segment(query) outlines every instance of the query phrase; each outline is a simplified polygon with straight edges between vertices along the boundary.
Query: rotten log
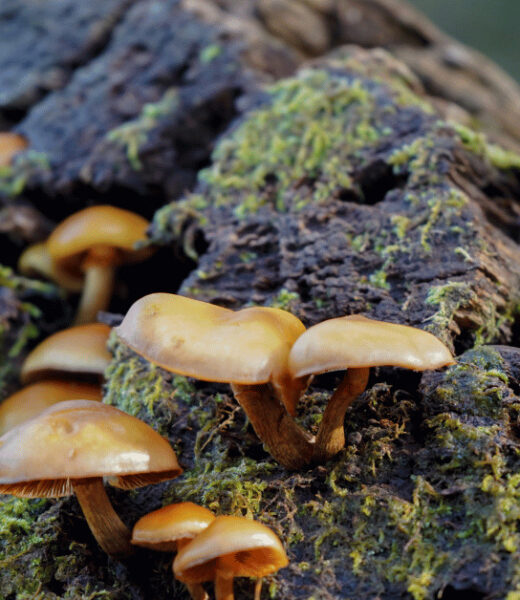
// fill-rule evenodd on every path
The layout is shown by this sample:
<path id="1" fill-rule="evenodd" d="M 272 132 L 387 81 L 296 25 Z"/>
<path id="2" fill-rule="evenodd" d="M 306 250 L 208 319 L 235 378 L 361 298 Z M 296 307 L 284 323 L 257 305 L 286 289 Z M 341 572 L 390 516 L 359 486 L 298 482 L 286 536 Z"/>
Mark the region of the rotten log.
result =
<path id="1" fill-rule="evenodd" d="M 264 74 L 247 68 L 248 84 L 235 96 L 241 100 L 211 134 L 206 153 L 228 121 L 236 117 L 220 138 L 208 167 L 200 171 L 193 190 L 156 213 L 151 232 L 153 241 L 191 256 L 198 264 L 180 286 L 181 293 L 233 307 L 254 303 L 288 308 L 310 324 L 329 317 L 357 312 L 427 328 L 445 339 L 459 354 L 458 366 L 422 376 L 383 368 L 373 374 L 367 391 L 349 410 L 345 425 L 348 446 L 328 465 L 296 474 L 287 473 L 268 457 L 225 386 L 198 383 L 165 373 L 140 359 L 113 338 L 114 361 L 108 369 L 105 400 L 143 418 L 169 438 L 178 450 L 186 474 L 175 482 L 143 489 L 132 495 L 111 491 L 114 504 L 127 523 L 167 502 L 192 499 L 220 512 L 256 515 L 283 537 L 292 564 L 264 585 L 264 595 L 293 599 L 368 597 L 421 599 L 471 594 L 476 598 L 506 597 L 520 587 L 518 519 L 518 371 L 518 336 L 517 313 L 519 294 L 518 204 L 520 159 L 467 128 L 442 118 L 458 112 L 450 105 L 439 106 L 424 93 L 419 78 L 400 61 L 380 50 L 368 51 L 350 47 L 307 65 L 292 76 L 263 87 Z M 97 594 L 113 599 L 187 598 L 184 587 L 171 579 L 170 558 L 142 552 L 137 564 L 111 564 L 91 539 L 73 499 L 52 502 L 2 499 L 0 596 L 8 598 L 23 594 L 55 600 Z M 336 376 L 319 377 L 299 405 L 299 418 L 307 429 L 315 430 Z M 198 2 L 198 19 L 219 18 L 236 23 L 222 0 L 218 7 Z M 176 279 L 177 262 L 168 257 L 159 280 Z M 245 580 L 236 585 L 237 598 L 251 597 L 254 584 Z M 318 14 L 330 9 L 331 2 L 310 0 L 304 4 Z M 59 182 L 51 176 L 46 184 L 50 199 Z M 288 57 L 305 52 L 275 44 Z M 128 203 L 144 199 L 138 185 Z M 176 3 L 166 3 L 156 10 L 177 10 Z M 193 179 L 205 161 L 190 166 Z M 53 217 L 67 209 L 52 205 Z M 74 75 L 61 97 L 70 92 Z M 96 200 L 109 193 L 100 188 Z"/>

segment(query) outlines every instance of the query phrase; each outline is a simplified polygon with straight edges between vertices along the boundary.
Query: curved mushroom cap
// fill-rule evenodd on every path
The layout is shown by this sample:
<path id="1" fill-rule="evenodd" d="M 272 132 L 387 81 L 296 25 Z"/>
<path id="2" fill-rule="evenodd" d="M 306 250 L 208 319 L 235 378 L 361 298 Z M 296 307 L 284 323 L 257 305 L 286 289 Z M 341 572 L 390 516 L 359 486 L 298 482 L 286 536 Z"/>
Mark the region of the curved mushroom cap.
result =
<path id="1" fill-rule="evenodd" d="M 43 276 L 50 280 L 55 282 L 68 291 L 73 292 L 80 292 L 84 284 L 84 276 L 72 273 L 65 269 L 60 267 L 57 262 L 52 259 L 47 248 L 47 244 L 44 242 L 31 245 L 20 255 L 18 262 L 18 270 L 23 274 L 29 276 Z"/>
<path id="2" fill-rule="evenodd" d="M 133 304 L 116 332 L 126 344 L 149 360 L 170 371 L 208 381 L 244 384 L 257 384 L 280 380 L 288 376 L 287 361 L 290 348 L 296 339 L 306 330 L 298 318 L 287 312 L 273 308 L 257 307 L 234 311 L 207 303 L 172 294 L 156 293 L 144 297 Z"/>
<path id="3" fill-rule="evenodd" d="M 0 132 L 0 167 L 9 166 L 14 155 L 28 147 L 28 141 L 21 135 L 10 132 Z"/>
<path id="4" fill-rule="evenodd" d="M 134 246 L 138 242 L 146 239 L 146 230 L 149 225 L 148 221 L 139 215 L 110 205 L 89 207 L 72 215 L 59 224 L 49 237 L 47 241 L 47 248 L 52 258 L 57 261 L 65 261 L 69 269 L 79 268 L 84 254 L 90 250 L 97 248 L 111 248 L 117 250 L 116 263 L 136 261 L 146 257 L 151 253 L 151 249 L 135 250 Z"/>
<path id="5" fill-rule="evenodd" d="M 178 540 L 192 539 L 199 534 L 215 519 L 215 515 L 209 510 L 191 502 L 183 502 L 169 505 L 148 514 L 139 519 L 133 528 L 131 544 L 162 551 L 176 551 Z"/>
<path id="6" fill-rule="evenodd" d="M 106 324 L 94 323 L 69 328 L 58 332 L 47 338 L 29 353 L 21 369 L 21 380 L 23 384 L 45 378 L 49 373 L 56 375 L 60 373 L 86 374 L 101 377 L 112 358 L 106 347 L 110 329 Z"/>
<path id="7" fill-rule="evenodd" d="M 428 332 L 408 326 L 383 322 L 356 315 L 327 320 L 310 328 L 296 341 L 291 350 L 289 358 L 289 369 L 295 377 L 344 369 L 377 366 L 397 366 L 419 371 L 429 369 L 434 369 L 447 365 L 454 364 L 454 360 L 448 348 L 437 338 Z"/>
<path id="8" fill-rule="evenodd" d="M 109 477 L 110 484 L 127 489 L 142 486 L 176 477 L 182 472 L 174 452 L 168 442 L 146 424 L 112 406 L 89 400 L 72 400 L 52 406 L 36 417 L 9 431 L 0 438 L 0 492 L 26 497 L 58 497 L 72 494 L 71 480 L 78 479 Z"/>
<path id="9" fill-rule="evenodd" d="M 10 396 L 0 406 L 0 435 L 25 421 L 29 420 L 42 412 L 50 406 L 59 402 L 75 399 L 83 399 L 97 401 L 102 401 L 102 391 L 99 385 L 71 381 L 45 380 L 28 386 Z"/>
<path id="10" fill-rule="evenodd" d="M 209 526 L 178 553 L 173 565 L 175 577 L 186 583 L 200 583 L 214 579 L 217 571 L 225 572 L 228 577 L 240 576 L 255 577 L 262 577 L 288 565 L 288 559 L 280 540 L 273 531 L 264 525 L 243 517 L 223 516 L 216 518 Z"/>

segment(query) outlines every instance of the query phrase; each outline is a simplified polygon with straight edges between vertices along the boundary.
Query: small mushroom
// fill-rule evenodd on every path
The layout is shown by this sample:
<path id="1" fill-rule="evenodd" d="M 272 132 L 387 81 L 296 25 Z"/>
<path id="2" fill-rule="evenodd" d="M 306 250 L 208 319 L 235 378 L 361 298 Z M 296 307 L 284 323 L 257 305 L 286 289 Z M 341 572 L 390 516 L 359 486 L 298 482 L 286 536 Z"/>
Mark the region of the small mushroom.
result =
<path id="1" fill-rule="evenodd" d="M 234 395 L 245 411 L 257 435 L 268 447 L 271 454 L 284 465 L 291 467 L 310 457 L 310 436 L 296 425 L 292 417 L 297 400 L 307 385 L 308 377 L 293 378 L 288 371 L 287 360 L 292 343 L 306 330 L 298 318 L 285 311 L 272 308 L 257 307 L 234 311 L 199 301 L 171 294 L 158 293 L 146 296 L 133 304 L 116 332 L 125 343 L 142 356 L 170 371 L 208 381 L 231 383 Z"/>
<path id="2" fill-rule="evenodd" d="M 38 277 L 42 276 L 56 283 L 67 291 L 73 293 L 78 293 L 82 291 L 84 283 L 84 278 L 82 274 L 70 272 L 64 268 L 60 268 L 59 264 L 52 259 L 48 251 L 46 241 L 29 246 L 20 256 L 18 262 L 18 272 L 29 277 Z"/>
<path id="3" fill-rule="evenodd" d="M 44 379 L 50 376 L 71 377 L 81 377 L 101 380 L 105 370 L 112 358 L 106 347 L 110 329 L 107 325 L 99 323 L 93 323 L 69 328 L 58 332 L 50 336 L 33 349 L 26 358 L 21 370 L 21 382 L 25 384 Z"/>
<path id="4" fill-rule="evenodd" d="M 0 406 L 0 436 L 10 429 L 38 415 L 50 406 L 59 402 L 76 399 L 82 399 L 96 401 L 102 401 L 101 386 L 88 383 L 56 380 L 47 380 L 32 384 L 11 395 Z"/>
<path id="5" fill-rule="evenodd" d="M 154 550 L 169 552 L 175 552 L 181 549 L 200 533 L 215 519 L 215 515 L 209 510 L 191 502 L 183 502 L 169 505 L 143 516 L 135 525 L 133 529 L 131 543 Z M 187 588 L 193 600 L 207 600 L 208 596 L 201 585 L 188 583 Z"/>
<path id="6" fill-rule="evenodd" d="M 6 167 L 10 165 L 13 157 L 18 153 L 27 148 L 28 144 L 27 140 L 22 136 L 18 134 L 10 132 L 0 132 L 0 167 Z"/>
<path id="7" fill-rule="evenodd" d="M 131 554 L 130 532 L 115 512 L 108 498 L 103 483 L 103 477 L 107 477 L 110 484 L 123 489 L 130 489 L 174 478 L 182 472 L 174 452 L 168 442 L 145 423 L 111 406 L 89 400 L 73 400 L 53 405 L 36 417 L 9 431 L 0 438 L 0 492 L 21 497 L 62 497 L 75 493 L 92 532 L 102 549 L 115 558 L 122 558 Z"/>
<path id="8" fill-rule="evenodd" d="M 215 600 L 233 600 L 233 577 L 263 577 L 273 573 L 287 565 L 289 561 L 280 540 L 273 531 L 264 525 L 246 518 L 230 516 L 219 516 L 207 528 L 182 549 L 178 553 L 173 564 L 174 577 L 185 583 L 199 583 L 215 580 Z"/>
<path id="9" fill-rule="evenodd" d="M 95 321 L 98 311 L 107 309 L 113 289 L 115 267 L 125 262 L 138 262 L 148 257 L 151 252 L 150 248 L 135 250 L 137 242 L 145 240 L 148 221 L 136 214 L 126 210 L 107 205 L 89 207 L 70 216 L 57 226 L 47 240 L 47 249 L 53 261 L 57 264 L 57 268 L 67 270 L 75 277 L 84 276 L 84 286 L 75 321 L 76 325 Z"/>
<path id="10" fill-rule="evenodd" d="M 310 328 L 294 343 L 289 356 L 289 368 L 294 378 L 339 370 L 348 369 L 347 373 L 328 403 L 316 438 L 312 460 L 316 463 L 326 462 L 344 447 L 344 417 L 348 406 L 366 389 L 370 366 L 396 366 L 421 371 L 451 365 L 455 362 L 449 349 L 435 336 L 417 328 L 374 320 L 356 315 L 327 320 Z"/>

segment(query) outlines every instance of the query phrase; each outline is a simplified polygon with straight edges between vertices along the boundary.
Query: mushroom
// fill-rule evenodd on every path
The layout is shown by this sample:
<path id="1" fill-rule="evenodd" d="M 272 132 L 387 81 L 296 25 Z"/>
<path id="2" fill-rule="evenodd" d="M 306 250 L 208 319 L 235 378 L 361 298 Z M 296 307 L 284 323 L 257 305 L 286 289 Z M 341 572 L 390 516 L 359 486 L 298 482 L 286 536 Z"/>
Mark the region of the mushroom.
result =
<path id="1" fill-rule="evenodd" d="M 133 527 L 131 543 L 154 550 L 175 552 L 181 549 L 200 533 L 215 519 L 215 515 L 209 510 L 191 502 L 184 502 L 165 506 L 142 517 Z M 207 600 L 208 596 L 201 585 L 188 583 L 187 588 L 193 600 Z"/>
<path id="2" fill-rule="evenodd" d="M 130 533 L 113 509 L 103 485 L 103 477 L 107 477 L 110 484 L 123 489 L 130 489 L 174 478 L 182 472 L 174 452 L 167 441 L 142 421 L 123 412 L 112 406 L 89 400 L 73 400 L 53 405 L 36 417 L 9 431 L 0 438 L 0 492 L 21 497 L 62 497 L 75 493 L 92 532 L 101 547 L 114 558 L 122 558 L 131 554 Z"/>
<path id="3" fill-rule="evenodd" d="M 57 264 L 57 268 L 67 270 L 75 277 L 84 276 L 83 290 L 75 320 L 76 324 L 88 323 L 94 321 L 98 311 L 107 309 L 113 289 L 115 266 L 128 262 L 138 262 L 148 257 L 151 252 L 150 248 L 135 250 L 136 244 L 146 238 L 146 230 L 149 224 L 143 217 L 126 210 L 107 205 L 89 207 L 70 216 L 57 226 L 47 240 L 47 250 L 52 260 Z"/>
<path id="4" fill-rule="evenodd" d="M 314 446 L 312 461 L 320 464 L 326 462 L 344 447 L 344 417 L 347 407 L 366 389 L 370 366 L 396 366 L 421 371 L 451 365 L 455 362 L 449 349 L 435 336 L 417 328 L 374 320 L 358 315 L 328 319 L 310 328 L 294 343 L 289 356 L 289 369 L 294 377 L 308 376 L 348 368 L 347 373 L 327 404 Z"/>
<path id="5" fill-rule="evenodd" d="M 124 342 L 141 355 L 169 371 L 207 381 L 231 383 L 234 395 L 245 411 L 256 433 L 277 460 L 288 467 L 301 464 L 302 459 L 310 459 L 310 436 L 296 425 L 292 417 L 297 400 L 307 384 L 308 377 L 294 378 L 289 375 L 287 360 L 292 343 L 306 330 L 299 320 L 288 312 L 272 308 L 256 307 L 235 311 L 173 294 L 156 293 L 144 297 L 133 304 L 116 332 Z"/>
<path id="6" fill-rule="evenodd" d="M 31 277 L 42 276 L 56 283 L 67 291 L 74 293 L 78 293 L 82 291 L 84 283 L 84 278 L 82 274 L 73 273 L 59 266 L 51 257 L 48 251 L 46 242 L 41 242 L 29 246 L 20 256 L 18 262 L 18 271 L 22 274 Z"/>
<path id="7" fill-rule="evenodd" d="M 94 323 L 69 328 L 58 332 L 48 337 L 31 351 L 24 361 L 21 371 L 21 382 L 25 384 L 46 378 L 50 375 L 83 377 L 94 378 L 99 381 L 103 376 L 105 370 L 112 358 L 106 347 L 110 329 L 107 325 L 99 323 Z"/>
<path id="8" fill-rule="evenodd" d="M 179 551 L 173 563 L 174 576 L 185 583 L 200 583 L 215 580 L 215 600 L 233 600 L 233 577 L 263 577 L 285 567 L 289 562 L 281 542 L 274 532 L 264 525 L 243 517 L 219 516 L 207 528 Z"/>
<path id="9" fill-rule="evenodd" d="M 28 141 L 22 136 L 18 134 L 10 132 L 0 132 L 0 167 L 6 167 L 10 165 L 13 157 L 18 153 L 28 147 Z"/>
<path id="10" fill-rule="evenodd" d="M 48 407 L 59 402 L 80 398 L 88 400 L 98 401 L 102 400 L 101 386 L 88 383 L 56 380 L 52 379 L 35 383 L 24 388 L 8 397 L 0 406 L 0 435 L 23 422 L 32 418 L 44 411 Z"/>

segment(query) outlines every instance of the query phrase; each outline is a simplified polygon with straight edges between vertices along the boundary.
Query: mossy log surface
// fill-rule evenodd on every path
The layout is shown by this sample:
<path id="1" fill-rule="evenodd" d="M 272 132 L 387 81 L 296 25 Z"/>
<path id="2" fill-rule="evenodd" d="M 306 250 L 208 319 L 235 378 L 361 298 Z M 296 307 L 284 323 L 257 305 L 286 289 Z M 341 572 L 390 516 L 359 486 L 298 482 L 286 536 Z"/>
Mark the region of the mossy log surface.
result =
<path id="1" fill-rule="evenodd" d="M 347 447 L 328 464 L 298 473 L 287 473 L 267 455 L 226 386 L 202 383 L 169 374 L 140 359 L 113 336 L 109 344 L 114 357 L 106 373 L 105 401 L 142 418 L 171 441 L 186 472 L 177 480 L 131 492 L 108 489 L 113 504 L 127 525 L 165 503 L 191 499 L 221 514 L 242 514 L 262 520 L 281 536 L 292 563 L 264 584 L 262 599 L 329 600 L 368 598 L 421 600 L 458 597 L 520 599 L 520 354 L 517 349 L 520 266 L 518 211 L 520 157 L 488 142 L 482 135 L 444 118 L 458 111 L 434 105 L 408 67 L 381 50 L 341 49 L 281 80 L 309 52 L 300 46 L 273 41 L 258 25 L 227 38 L 222 32 L 226 3 L 142 1 L 127 11 L 99 56 L 80 68 L 63 88 L 37 103 L 20 125 L 45 154 L 26 153 L 0 181 L 9 196 L 24 191 L 51 219 L 84 202 L 84 191 L 93 191 L 96 200 L 152 207 L 167 195 L 180 192 L 172 180 L 197 180 L 191 192 L 155 213 L 150 240 L 164 247 L 155 259 L 164 266 L 155 286 L 235 308 L 255 303 L 289 309 L 310 325 L 326 318 L 355 313 L 419 326 L 440 336 L 459 354 L 457 366 L 423 375 L 396 369 L 374 369 L 366 392 L 349 408 L 345 424 Z M 113 562 L 96 546 L 74 498 L 55 501 L 19 499 L 0 497 L 0 598 L 7 600 L 135 600 L 188 599 L 186 589 L 171 577 L 171 556 L 141 549 L 130 562 Z M 7 269 L 1 281 L 1 346 L 4 390 L 11 386 L 28 337 L 47 321 L 27 303 L 29 292 L 39 297 L 44 316 L 60 313 L 44 304 L 57 293 L 52 287 L 22 279 Z M 298 406 L 298 419 L 309 431 L 316 431 L 328 397 L 339 380 L 334 374 L 317 378 Z M 156 38 L 145 33 L 154 24 L 160 33 L 168 16 L 182 45 L 163 37 L 164 60 L 150 81 L 148 51 L 157 56 Z M 185 144 L 180 124 L 226 106 L 223 116 L 193 125 L 189 132 L 197 149 L 182 166 L 173 153 Z M 59 129 L 59 106 L 84 98 L 85 113 Z M 120 92 L 88 83 L 107 73 L 121 76 Z M 336 5 L 330 0 L 306 0 L 305 9 L 321 16 Z M 143 118 L 145 138 L 119 138 L 122 129 Z M 236 581 L 236 598 L 252 598 L 254 581 Z M 145 49 L 140 60 L 128 45 L 132 26 Z M 45 130 L 35 117 L 45 104 L 56 125 Z M 207 81 L 210 89 L 199 105 L 190 81 Z M 130 112 L 107 101 L 129 102 L 134 90 L 142 91 Z M 77 133 L 100 114 L 91 140 Z M 129 196 L 110 195 L 127 175 Z M 232 73 L 228 81 L 217 67 L 220 57 Z M 266 51 L 251 57 L 247 38 Z M 130 270 L 120 275 L 127 285 L 137 278 Z M 158 138 L 169 141 L 152 160 Z M 223 134 L 206 166 L 214 140 L 234 120 Z M 78 142 L 78 154 L 66 153 L 72 141 Z M 250 18 L 248 2 L 240 8 Z M 51 202 L 51 195 L 70 203 Z M 72 200 L 70 190 L 82 192 Z"/>
<path id="2" fill-rule="evenodd" d="M 279 467 L 263 449 L 225 385 L 202 384 L 169 374 L 146 363 L 113 338 L 110 345 L 115 358 L 106 373 L 105 401 L 143 418 L 171 440 L 186 471 L 175 481 L 133 492 L 109 491 L 115 507 L 127 523 L 168 501 L 192 500 L 219 512 L 254 516 L 274 528 L 283 539 L 292 563 L 266 583 L 262 597 L 303 599 L 392 598 L 431 599 L 465 590 L 477 597 L 517 599 L 520 592 L 519 467 L 520 356 L 517 350 L 503 344 L 516 344 L 520 267 L 514 198 L 519 194 L 518 157 L 488 144 L 482 136 L 442 120 L 429 103 L 413 75 L 386 53 L 346 49 L 252 95 L 245 112 L 219 140 L 210 166 L 201 172 L 194 192 L 158 211 L 152 229 L 153 241 L 182 249 L 199 263 L 180 288 L 183 293 L 234 307 L 254 303 L 288 308 L 309 324 L 338 314 L 360 313 L 428 328 L 461 353 L 457 366 L 421 376 L 400 370 L 380 369 L 373 373 L 367 392 L 349 408 L 346 421 L 347 447 L 329 464 L 294 474 Z M 171 557 L 142 550 L 133 562 L 119 564 L 105 557 L 91 537 L 74 498 L 57 501 L 20 500 L 4 497 L 0 541 L 0 596 L 7 599 L 124 598 L 148 599 L 187 598 L 185 589 L 171 578 Z M 333 375 L 317 379 L 299 406 L 299 419 L 310 431 L 316 428 L 336 379 Z M 253 583 L 243 579 L 236 584 L 237 598 L 252 597 Z"/>

